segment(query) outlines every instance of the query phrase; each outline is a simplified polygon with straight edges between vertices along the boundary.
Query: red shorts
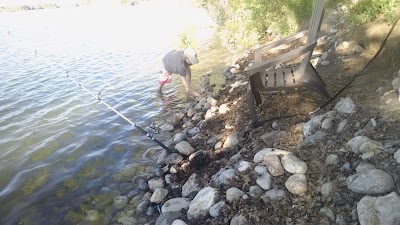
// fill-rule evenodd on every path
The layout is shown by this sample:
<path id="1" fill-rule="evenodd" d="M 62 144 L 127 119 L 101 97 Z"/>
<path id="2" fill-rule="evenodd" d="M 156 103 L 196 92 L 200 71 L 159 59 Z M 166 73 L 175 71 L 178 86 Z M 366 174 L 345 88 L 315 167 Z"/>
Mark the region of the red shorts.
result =
<path id="1" fill-rule="evenodd" d="M 166 83 L 170 83 L 172 79 L 172 74 L 166 70 L 163 63 L 162 64 L 160 72 L 161 73 L 159 77 L 158 83 L 160 84 L 158 85 L 164 85 Z"/>

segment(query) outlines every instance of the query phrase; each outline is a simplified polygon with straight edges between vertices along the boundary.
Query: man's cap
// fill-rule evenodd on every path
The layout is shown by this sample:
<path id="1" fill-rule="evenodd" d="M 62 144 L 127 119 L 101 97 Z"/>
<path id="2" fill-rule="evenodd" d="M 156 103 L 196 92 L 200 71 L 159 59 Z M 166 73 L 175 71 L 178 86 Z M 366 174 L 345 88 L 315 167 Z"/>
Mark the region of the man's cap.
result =
<path id="1" fill-rule="evenodd" d="M 199 60 L 198 60 L 196 51 L 192 48 L 186 48 L 184 51 L 184 56 L 187 57 L 191 64 L 195 64 L 199 63 Z"/>

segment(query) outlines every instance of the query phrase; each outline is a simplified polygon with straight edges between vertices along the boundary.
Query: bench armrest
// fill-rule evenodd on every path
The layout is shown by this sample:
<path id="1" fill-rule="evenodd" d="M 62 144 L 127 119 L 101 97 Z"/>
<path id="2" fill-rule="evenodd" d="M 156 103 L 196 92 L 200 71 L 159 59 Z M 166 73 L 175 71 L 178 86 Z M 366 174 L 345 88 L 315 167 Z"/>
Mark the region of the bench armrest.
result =
<path id="1" fill-rule="evenodd" d="M 292 42 L 293 41 L 301 38 L 307 35 L 308 34 L 308 30 L 305 30 L 292 35 L 288 36 L 284 38 L 265 45 L 257 48 L 254 51 L 254 59 L 256 63 L 261 62 L 261 52 L 267 50 L 274 48 L 283 44 Z"/>
<path id="2" fill-rule="evenodd" d="M 305 54 L 305 53 L 309 52 L 315 48 L 317 44 L 317 41 L 316 41 L 309 44 L 293 50 L 289 52 L 279 55 L 270 59 L 259 63 L 255 63 L 254 65 L 250 67 L 246 70 L 247 74 L 249 77 L 257 73 L 265 70 L 271 67 L 281 63 L 286 62 L 293 59 Z"/>

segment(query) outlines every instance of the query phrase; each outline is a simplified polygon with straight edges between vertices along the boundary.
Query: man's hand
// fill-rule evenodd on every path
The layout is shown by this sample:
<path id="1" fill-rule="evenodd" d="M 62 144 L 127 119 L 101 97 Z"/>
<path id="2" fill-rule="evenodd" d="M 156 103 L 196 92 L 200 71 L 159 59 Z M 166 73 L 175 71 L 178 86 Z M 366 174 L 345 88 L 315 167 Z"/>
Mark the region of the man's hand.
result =
<path id="1" fill-rule="evenodd" d="M 197 92 L 193 90 L 192 91 L 191 93 L 196 97 L 200 96 L 201 95 Z"/>

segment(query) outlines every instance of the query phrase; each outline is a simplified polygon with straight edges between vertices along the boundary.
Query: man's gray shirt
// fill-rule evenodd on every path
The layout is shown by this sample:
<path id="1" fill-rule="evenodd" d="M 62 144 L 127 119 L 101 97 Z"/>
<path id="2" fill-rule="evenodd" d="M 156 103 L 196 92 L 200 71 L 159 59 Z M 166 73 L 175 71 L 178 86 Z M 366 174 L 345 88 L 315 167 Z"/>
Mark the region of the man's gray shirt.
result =
<path id="1" fill-rule="evenodd" d="M 165 69 L 169 72 L 173 74 L 179 74 L 182 76 L 186 76 L 186 73 L 189 68 L 189 64 L 184 59 L 183 51 L 178 51 L 174 50 L 166 54 L 162 60 L 164 64 Z"/>

